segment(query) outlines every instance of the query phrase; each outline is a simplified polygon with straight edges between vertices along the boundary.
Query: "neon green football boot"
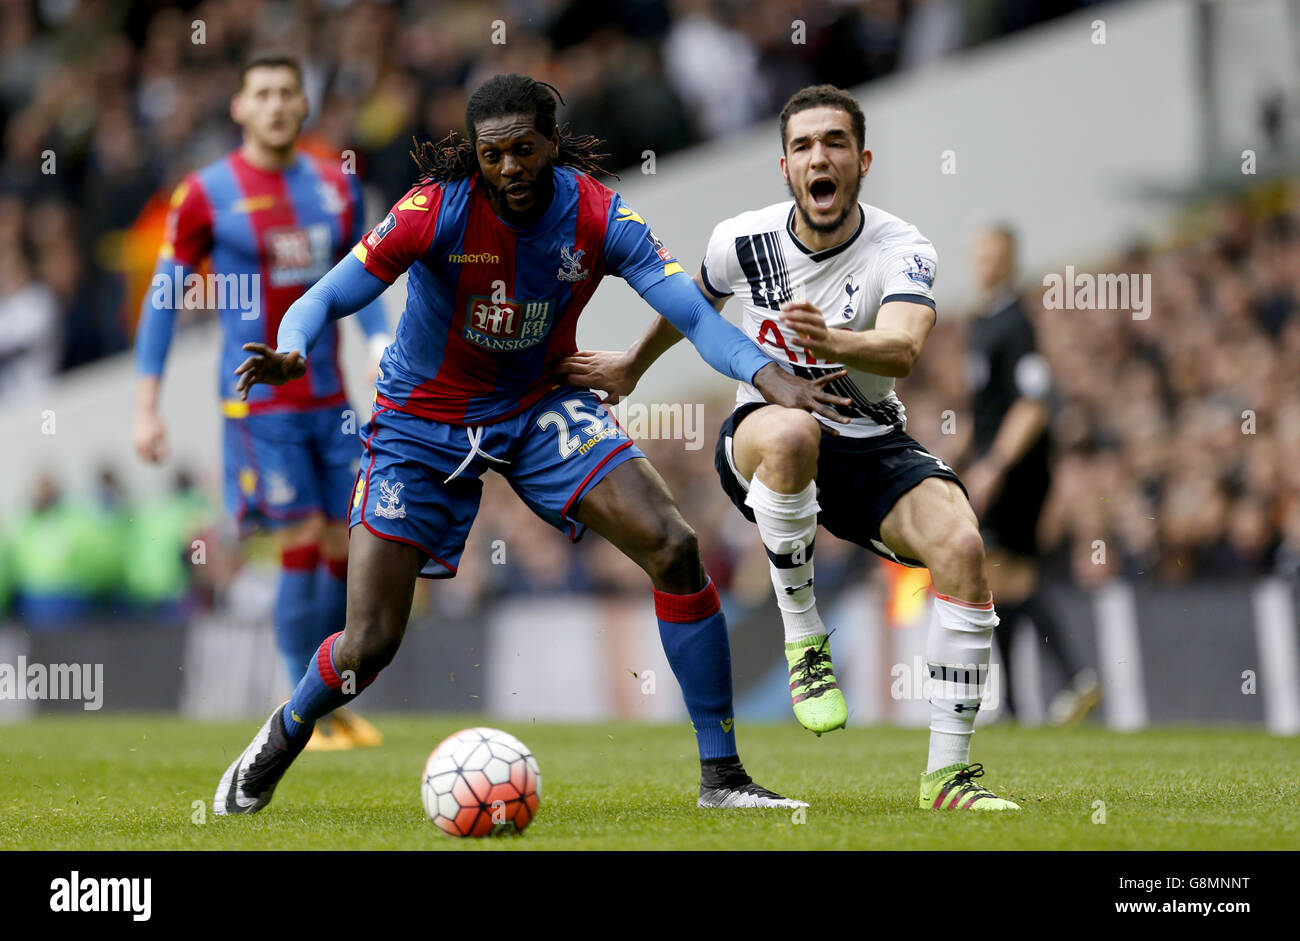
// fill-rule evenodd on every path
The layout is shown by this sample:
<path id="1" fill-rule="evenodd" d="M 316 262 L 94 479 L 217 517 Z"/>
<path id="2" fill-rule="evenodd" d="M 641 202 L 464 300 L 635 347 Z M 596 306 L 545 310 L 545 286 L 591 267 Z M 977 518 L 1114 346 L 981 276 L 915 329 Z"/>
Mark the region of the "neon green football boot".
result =
<path id="1" fill-rule="evenodd" d="M 998 796 L 973 780 L 984 774 L 982 763 L 966 764 L 958 763 L 921 775 L 919 805 L 923 809 L 960 809 L 984 811 L 1015 810 L 1021 809 L 1018 804 Z"/>
<path id="2" fill-rule="evenodd" d="M 846 702 L 835 678 L 828 644 L 830 635 L 819 635 L 805 640 L 786 643 L 785 648 L 789 668 L 790 688 L 795 716 L 802 725 L 818 735 L 845 727 L 847 716 Z"/>

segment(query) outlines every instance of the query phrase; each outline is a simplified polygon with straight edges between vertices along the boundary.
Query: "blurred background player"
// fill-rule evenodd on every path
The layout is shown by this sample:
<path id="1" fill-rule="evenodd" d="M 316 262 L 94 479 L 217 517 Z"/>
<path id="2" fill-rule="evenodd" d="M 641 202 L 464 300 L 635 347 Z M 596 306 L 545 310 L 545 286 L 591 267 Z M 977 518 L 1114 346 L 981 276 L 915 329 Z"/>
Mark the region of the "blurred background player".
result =
<path id="1" fill-rule="evenodd" d="M 338 333 L 332 324 L 324 332 L 305 381 L 286 388 L 261 387 L 244 402 L 234 394 L 234 371 L 247 341 L 273 340 L 288 307 L 357 241 L 366 228 L 361 190 L 356 176 L 294 148 L 309 109 L 296 59 L 267 53 L 248 60 L 230 105 L 230 116 L 242 129 L 243 147 L 187 176 L 175 191 L 153 281 L 144 302 L 136 345 L 139 385 L 134 446 L 145 460 L 157 463 L 167 458 L 166 432 L 158 407 L 161 378 L 176 316 L 176 300 L 193 305 L 187 293 L 206 258 L 211 269 L 205 285 L 221 279 L 226 301 L 218 310 L 224 337 L 219 380 L 225 423 L 225 503 L 245 534 L 261 526 L 275 531 L 282 566 L 273 614 L 277 640 L 292 686 L 322 641 L 344 625 L 348 536 L 345 518 L 359 453 L 355 413 L 349 408 L 338 359 Z M 368 722 L 340 710 L 318 725 L 310 747 L 328 749 L 378 744 L 381 737 Z M 358 313 L 375 355 L 390 337 L 378 298 Z"/>
<path id="2" fill-rule="evenodd" d="M 1056 619 L 1038 589 L 1038 522 L 1050 485 L 1049 396 L 1052 390 L 1050 367 L 1037 348 L 1034 331 L 1016 288 L 1016 242 L 1014 232 L 1006 225 L 990 225 L 976 232 L 970 258 L 979 296 L 977 312 L 969 323 L 967 370 L 974 419 L 970 463 L 962 475 L 979 521 L 989 565 L 989 585 L 998 601 L 1000 622 L 995 630 L 1002 666 L 1002 687 L 1007 714 L 1016 715 L 1011 661 L 1014 632 L 1023 615 L 1033 623 L 1040 647 L 1058 662 L 1069 687 L 1053 700 L 1050 715 L 1055 722 L 1078 721 L 1099 702 L 1100 692 L 1095 670 L 1081 670 L 1062 634 Z"/>

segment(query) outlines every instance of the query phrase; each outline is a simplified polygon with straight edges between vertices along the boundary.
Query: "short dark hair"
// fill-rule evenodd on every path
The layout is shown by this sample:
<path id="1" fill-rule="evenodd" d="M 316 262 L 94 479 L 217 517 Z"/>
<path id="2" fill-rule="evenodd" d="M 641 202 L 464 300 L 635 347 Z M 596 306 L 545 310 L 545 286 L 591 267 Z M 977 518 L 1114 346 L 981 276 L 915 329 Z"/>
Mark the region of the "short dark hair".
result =
<path id="1" fill-rule="evenodd" d="M 848 93 L 834 85 L 824 84 L 802 88 L 787 101 L 780 114 L 780 129 L 783 153 L 786 149 L 786 135 L 788 122 L 791 116 L 802 111 L 825 106 L 839 108 L 849 115 L 859 149 L 865 148 L 865 116 L 855 99 Z"/>
<path id="2" fill-rule="evenodd" d="M 238 89 L 243 90 L 247 74 L 253 69 L 265 67 L 280 67 L 292 69 L 295 73 L 300 89 L 303 85 L 303 74 L 301 66 L 296 57 L 286 53 L 269 51 L 254 54 L 245 60 L 240 70 Z"/>

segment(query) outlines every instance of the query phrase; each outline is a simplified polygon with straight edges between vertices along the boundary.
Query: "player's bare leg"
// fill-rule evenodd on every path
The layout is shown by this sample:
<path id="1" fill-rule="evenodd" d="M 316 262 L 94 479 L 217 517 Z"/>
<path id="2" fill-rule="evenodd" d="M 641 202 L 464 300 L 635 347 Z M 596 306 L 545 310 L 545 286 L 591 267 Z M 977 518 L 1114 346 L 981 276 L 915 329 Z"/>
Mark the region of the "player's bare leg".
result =
<path id="1" fill-rule="evenodd" d="M 647 459 L 638 459 L 625 462 L 610 473 L 582 499 L 575 516 L 582 523 L 605 538 L 645 570 L 657 591 L 680 595 L 698 592 L 705 588 L 707 581 L 694 531 L 685 521 L 664 481 Z"/>
<path id="2" fill-rule="evenodd" d="M 256 813 L 270 802 L 276 785 L 310 738 L 315 722 L 362 691 L 392 659 L 400 645 L 410 611 L 416 580 L 425 558 L 414 546 L 380 538 L 358 525 L 352 534 L 347 601 L 347 622 L 345 630 L 324 640 L 289 702 L 274 710 L 252 741 L 221 777 L 214 800 L 214 812 L 219 815 Z"/>
<path id="3" fill-rule="evenodd" d="M 926 645 L 927 666 L 931 677 L 930 749 L 926 772 L 921 775 L 920 806 L 938 809 L 1009 810 L 1020 808 L 1016 803 L 1000 798 L 972 780 L 984 774 L 982 765 L 969 763 L 970 744 L 987 674 L 994 629 L 997 623 L 987 579 L 983 544 L 974 514 L 960 487 L 950 480 L 930 476 L 903 495 L 881 522 L 881 538 L 894 553 L 921 561 L 929 568 L 936 592 L 935 610 Z"/>
<path id="4" fill-rule="evenodd" d="M 363 526 L 355 526 L 351 532 L 349 557 L 347 625 L 332 649 L 335 666 L 340 672 L 349 670 L 367 682 L 391 662 L 400 646 L 410 613 L 415 586 L 425 557 L 419 550 L 408 544 L 376 536 Z"/>
<path id="5" fill-rule="evenodd" d="M 975 515 L 960 487 L 952 481 L 937 477 L 928 477 L 901 497 L 881 522 L 881 538 L 894 553 L 923 561 L 930 570 L 936 592 L 973 603 L 986 603 L 989 599 L 990 591 L 985 569 L 985 554 Z"/>
<path id="6" fill-rule="evenodd" d="M 787 799 L 754 783 L 741 764 L 735 743 L 729 639 L 716 590 L 704 571 L 695 533 L 683 518 L 665 483 L 647 459 L 637 458 L 617 466 L 583 498 L 575 515 L 579 521 L 604 537 L 645 570 L 654 585 L 656 612 L 665 653 L 681 688 L 696 732 L 701 758 L 701 784 L 698 807 L 800 807 L 808 804 Z"/>
<path id="7" fill-rule="evenodd" d="M 819 510 L 815 480 L 820 452 L 821 424 L 807 411 L 770 405 L 754 410 L 737 426 L 733 439 L 733 458 L 737 469 L 749 484 L 746 505 L 752 510 L 769 560 L 769 571 L 782 617 L 791 696 L 795 715 L 802 725 L 819 735 L 845 726 L 848 708 L 834 675 L 827 632 L 815 602 L 813 552 Z"/>

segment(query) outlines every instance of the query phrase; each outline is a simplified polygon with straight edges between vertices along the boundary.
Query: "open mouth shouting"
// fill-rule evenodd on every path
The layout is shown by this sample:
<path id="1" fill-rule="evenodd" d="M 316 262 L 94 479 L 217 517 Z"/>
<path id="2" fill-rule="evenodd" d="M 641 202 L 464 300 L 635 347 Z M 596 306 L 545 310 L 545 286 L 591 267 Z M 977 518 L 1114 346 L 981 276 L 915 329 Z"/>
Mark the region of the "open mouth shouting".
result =
<path id="1" fill-rule="evenodd" d="M 838 188 L 834 180 L 829 177 L 820 177 L 811 181 L 809 185 L 809 195 L 813 206 L 820 211 L 829 211 L 833 206 Z"/>

